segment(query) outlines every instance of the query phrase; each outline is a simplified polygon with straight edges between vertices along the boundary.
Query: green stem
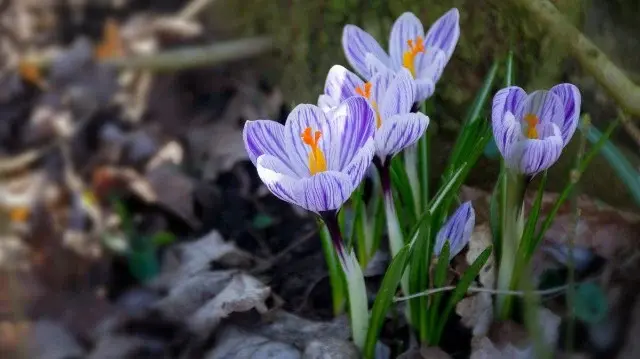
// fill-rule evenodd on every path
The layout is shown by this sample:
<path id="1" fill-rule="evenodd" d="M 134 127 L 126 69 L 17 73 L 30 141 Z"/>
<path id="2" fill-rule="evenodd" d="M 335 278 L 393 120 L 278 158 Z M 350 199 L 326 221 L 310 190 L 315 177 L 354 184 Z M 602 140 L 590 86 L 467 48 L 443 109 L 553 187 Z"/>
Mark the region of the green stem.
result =
<path id="1" fill-rule="evenodd" d="M 421 191 L 420 180 L 417 167 L 418 163 L 418 145 L 414 145 L 405 149 L 403 153 L 404 156 L 405 168 L 411 189 L 414 205 L 413 209 L 416 217 L 420 215 L 421 202 Z"/>
<path id="2" fill-rule="evenodd" d="M 353 250 L 348 250 L 344 247 L 341 233 L 337 218 L 334 211 L 326 213 L 322 213 L 322 217 L 330 236 L 338 258 L 346 279 L 349 302 L 349 311 L 352 333 L 352 337 L 355 345 L 361 350 L 364 348 L 368 327 L 369 319 L 368 304 L 365 280 L 359 264 L 354 254 Z"/>
<path id="3" fill-rule="evenodd" d="M 323 252 L 327 266 L 331 288 L 332 304 L 334 316 L 337 316 L 343 313 L 345 302 L 345 283 L 338 262 L 336 253 L 332 243 L 331 236 L 325 224 L 322 226 L 320 234 Z"/>

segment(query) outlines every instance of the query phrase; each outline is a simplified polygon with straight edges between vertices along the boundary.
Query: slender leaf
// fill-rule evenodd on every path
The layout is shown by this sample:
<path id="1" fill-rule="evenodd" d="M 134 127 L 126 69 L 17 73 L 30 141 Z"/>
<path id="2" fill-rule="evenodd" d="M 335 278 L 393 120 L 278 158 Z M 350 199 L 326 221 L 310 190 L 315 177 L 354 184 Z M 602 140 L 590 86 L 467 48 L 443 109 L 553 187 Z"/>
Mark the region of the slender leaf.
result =
<path id="1" fill-rule="evenodd" d="M 492 247 L 488 247 L 478 256 L 474 263 L 470 265 L 461 277 L 456 287 L 452 292 L 443 311 L 441 313 L 440 319 L 436 328 L 434 328 L 436 332 L 434 339 L 435 344 L 439 341 L 449 316 L 457 303 L 462 299 L 473 281 L 477 276 L 482 268 L 486 263 L 492 251 Z"/>
<path id="2" fill-rule="evenodd" d="M 637 205 L 640 206 L 640 172 L 631 164 L 617 147 L 609 140 L 605 140 L 601 152 L 603 156 L 609 163 L 623 183 L 626 185 L 632 197 Z M 588 126 L 585 132 L 588 140 L 592 143 L 596 143 L 604 136 L 595 126 Z"/>
<path id="3" fill-rule="evenodd" d="M 514 71 L 513 67 L 514 63 L 513 59 L 514 57 L 513 51 L 509 51 L 505 64 L 505 69 L 504 86 L 507 87 L 512 86 L 514 82 Z M 499 157 L 500 155 L 499 151 L 495 142 L 495 139 L 491 138 L 491 140 L 487 144 L 484 149 L 484 153 L 487 158 L 494 159 Z"/>
<path id="4" fill-rule="evenodd" d="M 331 288 L 333 311 L 336 316 L 342 313 L 344 309 L 346 298 L 346 282 L 343 276 L 343 273 L 337 258 L 332 242 L 331 238 L 326 225 L 322 224 L 321 227 L 320 236 L 324 255 L 327 266 Z"/>
<path id="5" fill-rule="evenodd" d="M 439 256 L 435 270 L 433 285 L 434 288 L 438 288 L 444 286 L 449 265 L 450 243 L 447 239 Z M 440 302 L 443 294 L 441 291 L 433 294 L 430 306 L 429 307 L 429 322 L 424 324 L 427 325 L 431 328 L 435 328 L 441 313 L 440 310 Z M 431 342 L 430 345 L 437 345 L 437 342 Z M 431 340 L 435 339 L 432 333 Z"/>
<path id="6" fill-rule="evenodd" d="M 410 244 L 400 250 L 392 260 L 384 276 L 379 290 L 376 296 L 371 313 L 369 326 L 363 351 L 364 358 L 373 359 L 375 354 L 375 349 L 378 338 L 386 317 L 386 314 L 396 292 L 406 266 L 409 261 L 412 249 Z"/>
<path id="7" fill-rule="evenodd" d="M 410 293 L 404 293 L 407 295 L 421 291 L 428 286 L 430 273 L 428 269 L 431 261 L 431 248 L 433 243 L 430 224 L 429 211 L 426 211 L 427 215 L 422 223 L 419 231 L 415 234 L 420 236 L 420 239 L 415 242 L 414 254 L 411 259 L 409 282 Z M 425 341 L 427 333 L 426 322 L 427 297 L 419 297 L 410 300 L 411 317 L 412 321 L 417 328 L 420 335 L 421 341 Z"/>

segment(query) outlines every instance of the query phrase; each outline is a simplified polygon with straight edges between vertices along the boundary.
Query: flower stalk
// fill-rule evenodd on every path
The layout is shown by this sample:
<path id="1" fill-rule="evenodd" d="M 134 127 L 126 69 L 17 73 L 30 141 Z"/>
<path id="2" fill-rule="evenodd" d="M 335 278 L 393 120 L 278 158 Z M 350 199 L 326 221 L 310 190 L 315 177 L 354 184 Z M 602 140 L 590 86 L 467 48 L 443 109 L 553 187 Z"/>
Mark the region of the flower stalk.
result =
<path id="1" fill-rule="evenodd" d="M 367 295 L 365 282 L 363 274 L 357 259 L 351 249 L 345 249 L 338 221 L 336 211 L 321 212 L 321 216 L 325 224 L 330 236 L 341 266 L 345 275 L 349 302 L 349 311 L 352 333 L 352 337 L 355 345 L 360 349 L 364 347 L 368 326 L 369 316 Z"/>

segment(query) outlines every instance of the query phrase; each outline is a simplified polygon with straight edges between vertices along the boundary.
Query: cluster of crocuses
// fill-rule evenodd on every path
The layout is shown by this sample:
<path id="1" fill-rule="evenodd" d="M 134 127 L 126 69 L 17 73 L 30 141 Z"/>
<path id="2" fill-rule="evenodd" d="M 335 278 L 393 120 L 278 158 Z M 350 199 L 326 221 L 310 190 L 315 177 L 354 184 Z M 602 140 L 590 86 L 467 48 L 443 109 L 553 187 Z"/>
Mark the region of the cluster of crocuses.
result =
<path id="1" fill-rule="evenodd" d="M 318 98 L 318 104 L 300 104 L 293 109 L 284 125 L 270 120 L 247 121 L 243 133 L 246 149 L 262 181 L 274 195 L 283 200 L 318 214 L 327 225 L 347 280 L 354 342 L 362 347 L 368 318 L 366 293 L 361 269 L 352 251 L 343 246 L 336 215 L 362 181 L 373 162 L 380 174 L 385 203 L 389 241 L 392 254 L 396 254 L 404 244 L 395 213 L 388 170 L 391 158 L 416 143 L 426 132 L 430 118 L 414 109 L 434 93 L 435 87 L 454 51 L 460 34 L 458 10 L 452 9 L 439 18 L 426 33 L 420 20 L 411 13 L 403 13 L 393 25 L 390 35 L 388 54 L 371 35 L 354 25 L 345 25 L 342 40 L 346 58 L 356 74 L 337 64 L 329 70 L 324 91 Z M 556 160 L 576 129 L 581 97 L 573 84 L 561 84 L 548 91 L 538 91 L 528 95 L 517 86 L 500 90 L 493 99 L 492 120 L 494 137 L 507 166 L 517 172 L 533 175 L 550 167 Z M 463 203 L 437 233 L 434 252 L 437 256 L 448 240 L 451 259 L 464 248 L 473 230 L 475 217 L 471 203 Z"/>

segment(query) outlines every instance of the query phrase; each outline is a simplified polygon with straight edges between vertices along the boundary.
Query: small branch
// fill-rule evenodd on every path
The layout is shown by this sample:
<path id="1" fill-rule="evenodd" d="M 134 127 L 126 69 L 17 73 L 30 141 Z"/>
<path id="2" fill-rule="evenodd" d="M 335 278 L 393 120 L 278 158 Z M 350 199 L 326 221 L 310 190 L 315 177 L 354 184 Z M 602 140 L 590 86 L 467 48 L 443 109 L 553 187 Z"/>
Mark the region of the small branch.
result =
<path id="1" fill-rule="evenodd" d="M 178 18 L 186 20 L 194 18 L 198 14 L 207 7 L 211 5 L 215 0 L 193 0 L 183 8 L 178 14 Z"/>
<path id="2" fill-rule="evenodd" d="M 395 297 L 393 301 L 396 302 L 401 302 L 423 296 L 429 296 L 437 293 L 455 290 L 456 286 L 447 286 L 445 287 L 435 288 L 407 296 L 399 297 Z M 518 296 L 524 296 L 526 291 L 504 290 L 498 290 L 481 287 L 469 287 L 467 291 L 469 293 L 485 293 Z M 556 294 L 565 291 L 569 288 L 569 284 L 560 286 L 531 292 L 537 295 L 544 296 Z M 587 281 L 596 280 L 593 278 Z"/>
<path id="3" fill-rule="evenodd" d="M 526 10 L 536 23 L 550 34 L 554 40 L 566 46 L 586 71 L 590 73 L 625 112 L 640 118 L 640 87 L 635 84 L 588 38 L 567 20 L 565 16 L 548 0 L 510 0 L 511 3 Z"/>

